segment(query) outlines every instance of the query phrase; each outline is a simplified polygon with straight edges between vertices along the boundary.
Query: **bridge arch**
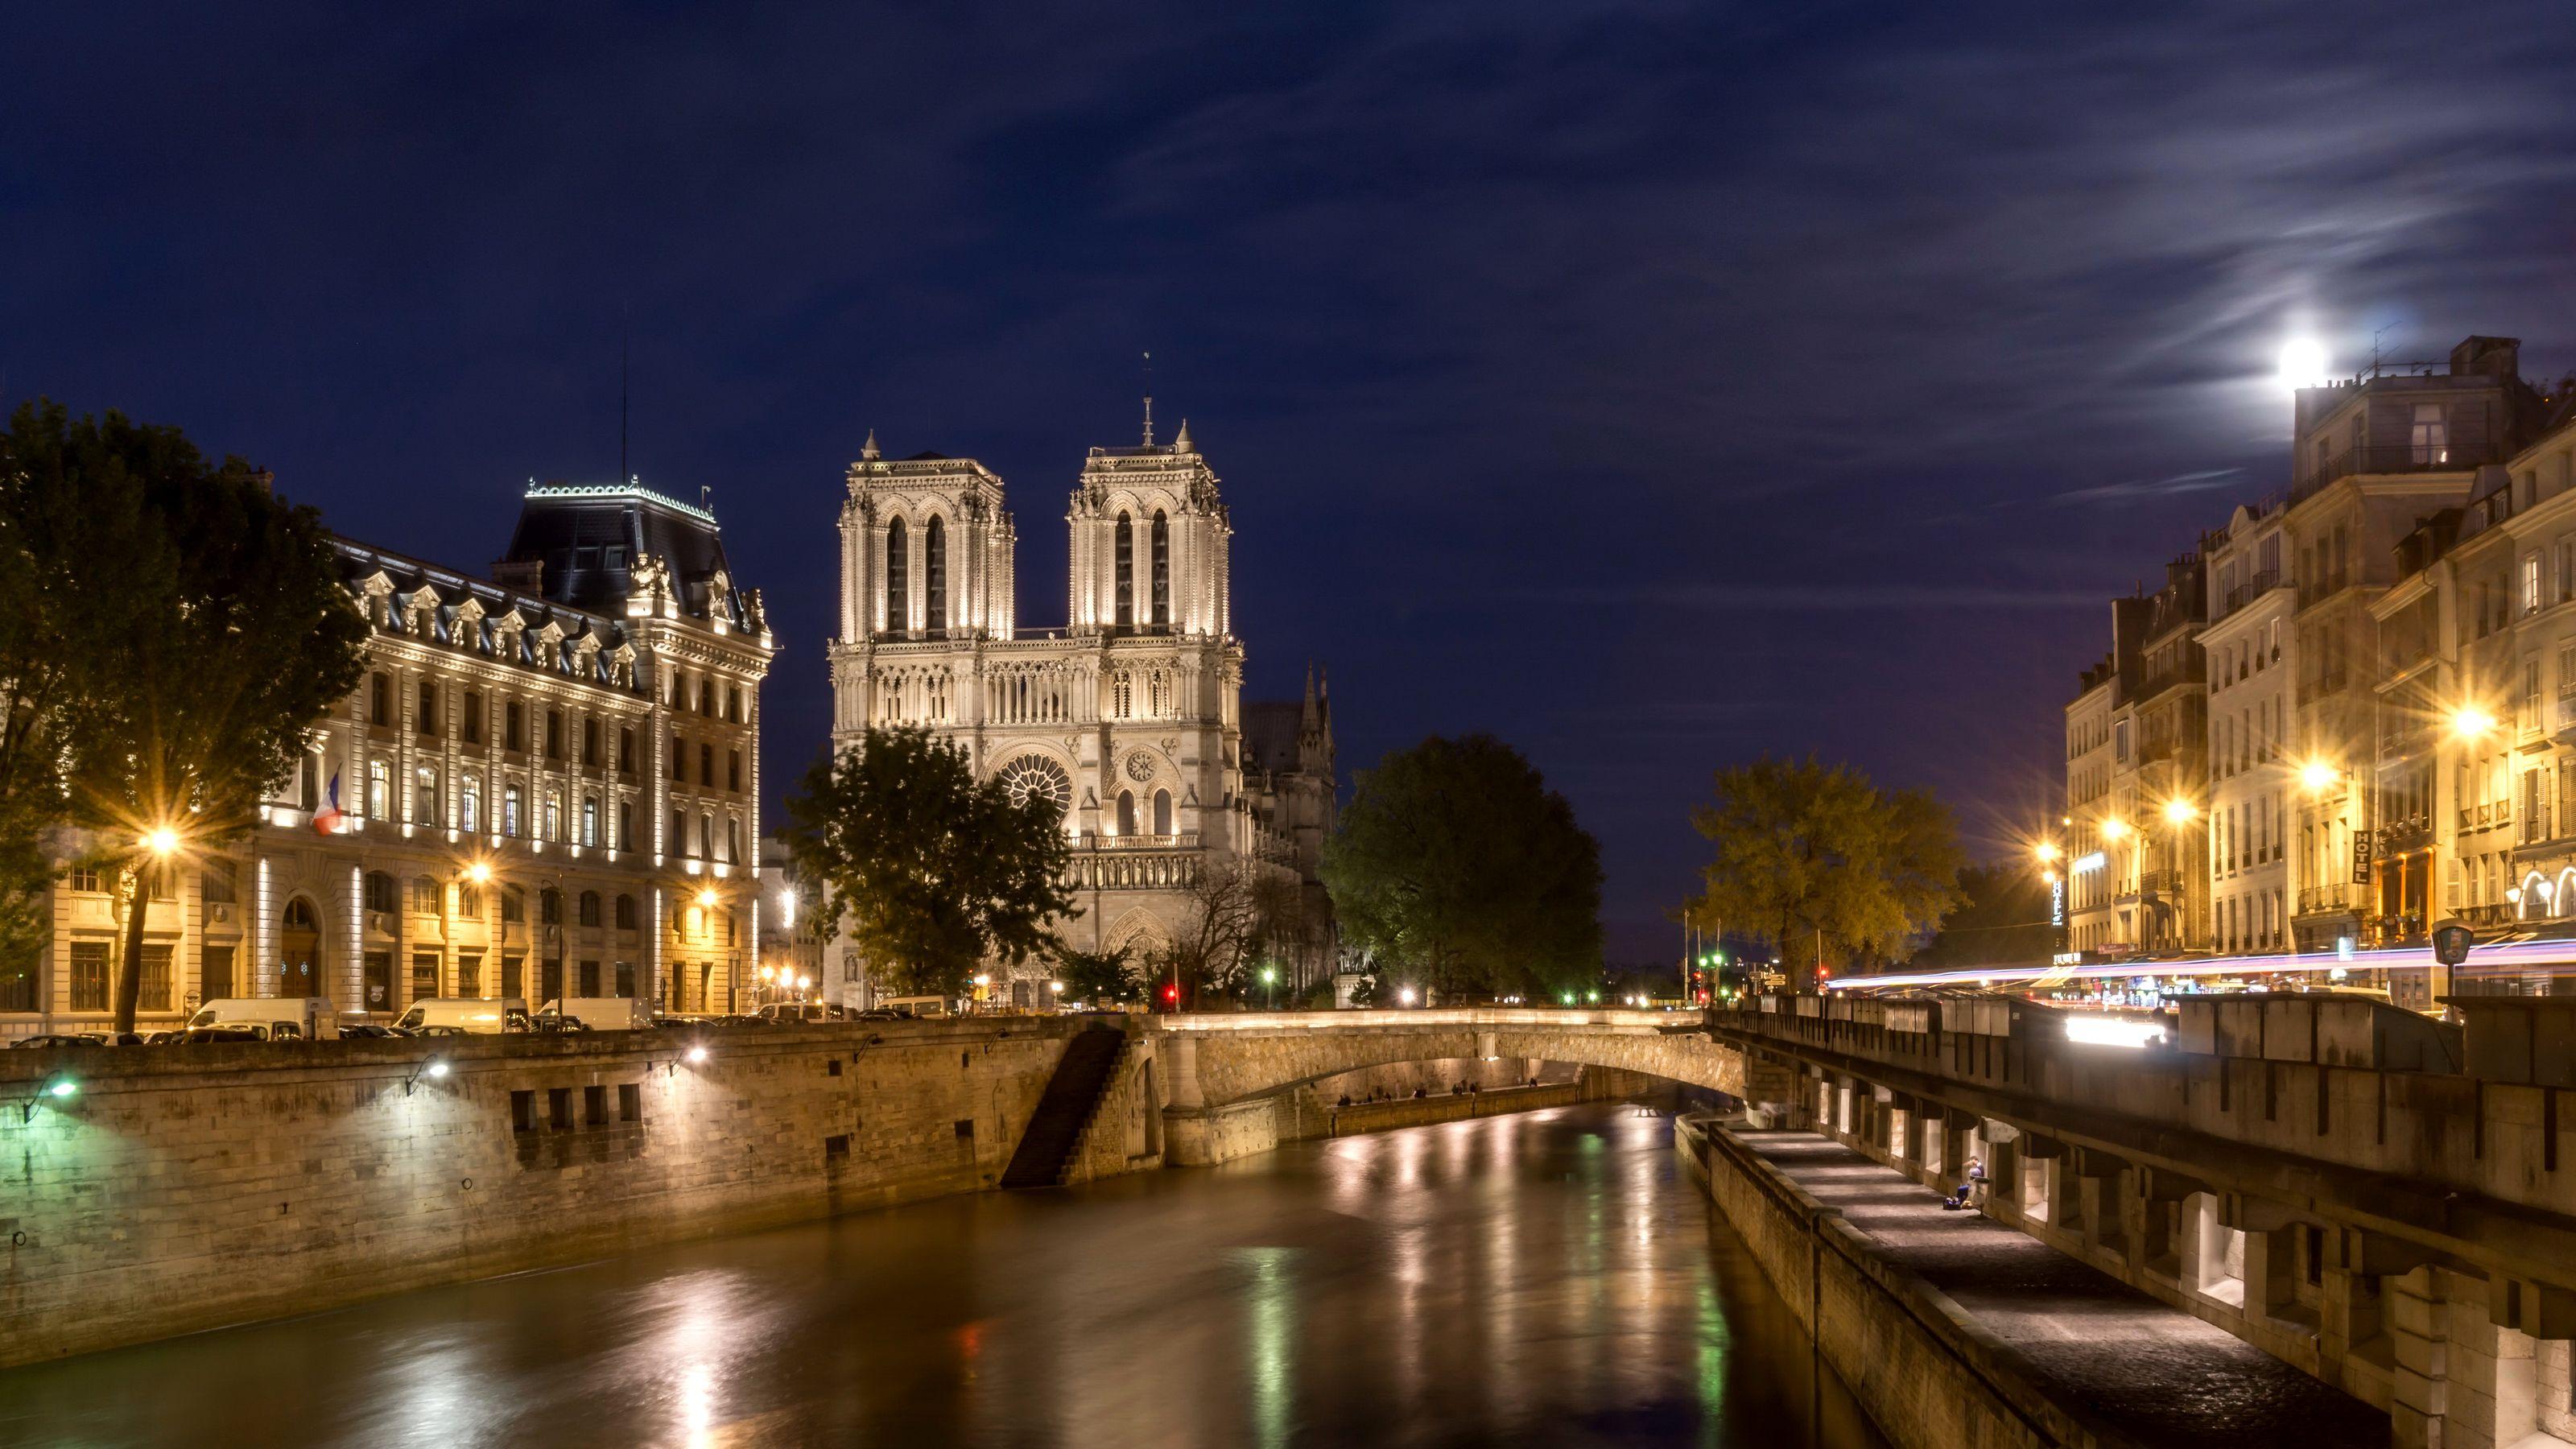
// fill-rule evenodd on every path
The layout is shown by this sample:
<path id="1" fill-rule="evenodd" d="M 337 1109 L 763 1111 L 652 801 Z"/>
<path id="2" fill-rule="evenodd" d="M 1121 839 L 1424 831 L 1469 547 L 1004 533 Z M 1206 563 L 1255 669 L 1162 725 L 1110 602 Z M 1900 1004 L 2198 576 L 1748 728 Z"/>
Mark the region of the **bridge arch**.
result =
<path id="1" fill-rule="evenodd" d="M 1696 1018 L 1661 1012 L 1466 1009 L 1185 1016 L 1158 1019 L 1191 1081 L 1175 1081 L 1175 1104 L 1219 1109 L 1352 1071 L 1404 1062 L 1491 1057 L 1534 1059 L 1644 1073 L 1741 1097 L 1744 1075 L 1741 1052 L 1715 1042 Z M 1183 1101 L 1193 1085 L 1197 1101 Z"/>

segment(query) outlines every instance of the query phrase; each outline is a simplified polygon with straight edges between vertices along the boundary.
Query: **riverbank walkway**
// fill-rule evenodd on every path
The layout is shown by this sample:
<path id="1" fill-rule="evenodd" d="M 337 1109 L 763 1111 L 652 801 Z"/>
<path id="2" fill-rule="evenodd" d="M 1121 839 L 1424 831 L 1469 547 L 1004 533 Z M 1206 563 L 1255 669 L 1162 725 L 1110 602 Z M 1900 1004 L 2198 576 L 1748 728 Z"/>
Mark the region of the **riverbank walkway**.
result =
<path id="1" fill-rule="evenodd" d="M 2386 1448 L 2392 1437 L 2388 1415 L 2200 1319 L 2128 1287 L 2021 1232 L 1975 1213 L 1942 1211 L 1938 1192 L 1814 1132 L 1734 1130 L 1735 1137 L 1792 1183 L 1840 1212 L 1847 1225 L 1868 1235 L 1886 1260 L 1917 1275 L 1973 1316 L 1981 1328 L 2025 1359 L 2034 1384 L 2060 1402 L 2141 1444 L 2224 1448 L 2297 1445 L 2299 1449 Z"/>

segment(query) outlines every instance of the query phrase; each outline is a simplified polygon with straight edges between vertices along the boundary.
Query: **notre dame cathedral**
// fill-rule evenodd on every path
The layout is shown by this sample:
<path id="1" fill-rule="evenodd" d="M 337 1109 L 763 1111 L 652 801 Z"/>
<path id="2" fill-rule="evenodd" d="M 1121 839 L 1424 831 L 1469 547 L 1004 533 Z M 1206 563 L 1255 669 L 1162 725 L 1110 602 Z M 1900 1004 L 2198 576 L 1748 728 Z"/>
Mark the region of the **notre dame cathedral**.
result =
<path id="1" fill-rule="evenodd" d="M 1296 882 L 1306 903 L 1304 939 L 1281 962 L 1284 987 L 1306 985 L 1330 973 L 1333 938 L 1317 865 L 1336 805 L 1329 693 L 1310 668 L 1302 702 L 1242 702 L 1244 647 L 1232 630 L 1228 576 L 1232 531 L 1217 477 L 1183 425 L 1170 444 L 1155 444 L 1149 416 L 1142 447 L 1089 449 L 1068 506 L 1067 624 L 1023 629 L 1015 619 L 1015 529 L 1002 478 L 975 461 L 928 452 L 887 460 L 872 434 L 846 475 L 839 638 L 832 647 L 835 748 L 853 746 L 869 727 L 921 725 L 963 747 L 976 771 L 1056 803 L 1074 850 L 1072 874 L 1081 916 L 1057 927 L 1080 950 L 1132 948 L 1140 961 L 1187 929 L 1193 906 L 1184 889 L 1197 871 L 1234 864 Z M 1012 1006 L 1044 1005 L 1050 964 L 1037 960 L 1011 971 L 995 966 L 992 998 Z"/>

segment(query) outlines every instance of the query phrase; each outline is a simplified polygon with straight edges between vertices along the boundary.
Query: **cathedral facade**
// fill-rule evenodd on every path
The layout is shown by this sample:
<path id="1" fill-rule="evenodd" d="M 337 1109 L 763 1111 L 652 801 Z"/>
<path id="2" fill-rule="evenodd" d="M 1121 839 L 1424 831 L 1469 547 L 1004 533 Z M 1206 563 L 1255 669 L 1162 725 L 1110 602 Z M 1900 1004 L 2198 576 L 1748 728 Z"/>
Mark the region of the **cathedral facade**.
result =
<path id="1" fill-rule="evenodd" d="M 1311 908 L 1306 929 L 1278 963 L 1286 987 L 1329 971 L 1330 942 L 1315 865 L 1335 807 L 1327 690 L 1310 675 L 1304 701 L 1285 706 L 1243 703 L 1244 645 L 1232 634 L 1229 589 L 1232 529 L 1215 474 L 1183 425 L 1171 444 L 1089 449 L 1068 506 L 1067 624 L 1023 629 L 1015 620 L 1015 530 L 1001 478 L 974 460 L 927 453 L 887 460 L 871 436 L 848 474 L 841 524 L 840 637 L 832 648 L 835 748 L 855 747 L 870 727 L 921 726 L 963 748 L 974 770 L 1057 806 L 1073 849 L 1072 882 L 1081 914 L 1055 928 L 1079 950 L 1130 949 L 1142 961 L 1191 927 L 1190 883 L 1214 868 L 1248 870 L 1294 884 Z M 1045 1006 L 1050 963 L 1034 960 L 1014 970 L 994 965 L 992 998 L 1013 1006 Z M 864 990 L 863 965 L 839 947 L 850 1000 Z"/>

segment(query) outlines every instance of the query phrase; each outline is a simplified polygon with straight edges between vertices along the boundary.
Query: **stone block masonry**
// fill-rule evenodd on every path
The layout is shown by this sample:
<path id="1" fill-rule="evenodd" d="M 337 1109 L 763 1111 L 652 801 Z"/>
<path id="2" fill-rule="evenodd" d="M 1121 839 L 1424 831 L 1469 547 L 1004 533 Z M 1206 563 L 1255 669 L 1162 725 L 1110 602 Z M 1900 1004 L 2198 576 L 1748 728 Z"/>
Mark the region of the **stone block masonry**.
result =
<path id="1" fill-rule="evenodd" d="M 1079 1021 L 1018 1020 L 649 1033 L 0 1052 L 0 1366 L 224 1325 L 334 1307 L 369 1297 L 993 1185 Z M 1125 1097 L 1154 1091 L 1142 1061 L 1085 1176 L 1156 1164 L 1150 1112 Z M 77 1092 L 57 1099 L 44 1088 L 67 1077 Z"/>

